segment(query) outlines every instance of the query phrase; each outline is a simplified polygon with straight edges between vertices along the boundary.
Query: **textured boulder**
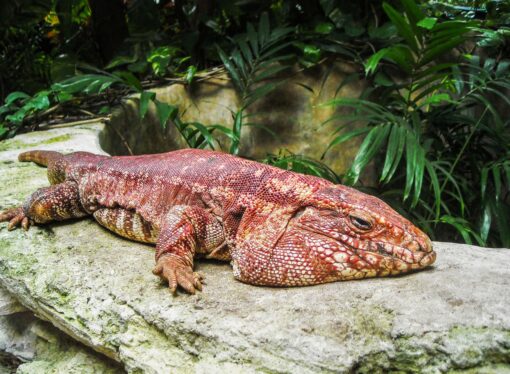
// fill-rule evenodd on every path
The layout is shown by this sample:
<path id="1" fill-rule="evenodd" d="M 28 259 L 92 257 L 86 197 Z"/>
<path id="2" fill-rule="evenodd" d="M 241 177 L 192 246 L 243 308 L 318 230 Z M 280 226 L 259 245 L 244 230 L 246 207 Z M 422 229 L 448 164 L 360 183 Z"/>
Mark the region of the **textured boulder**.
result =
<path id="1" fill-rule="evenodd" d="M 172 297 L 168 290 L 151 272 L 153 265 L 153 248 L 117 237 L 89 219 L 8 232 L 4 224 L 0 226 L 0 283 L 26 307 L 70 336 L 108 357 L 117 361 L 129 372 L 165 373 L 172 372 L 253 372 L 346 373 L 353 372 L 368 373 L 394 371 L 435 373 L 453 370 L 479 372 L 508 372 L 510 368 L 510 269 L 507 264 L 510 257 L 509 249 L 489 249 L 449 243 L 434 243 L 439 258 L 431 269 L 400 277 L 344 282 L 301 288 L 271 288 L 246 285 L 234 280 L 230 266 L 226 263 L 198 262 L 198 270 L 205 274 L 207 283 L 202 293 Z M 24 135 L 4 144 L 0 157 L 1 209 L 20 203 L 26 195 L 47 184 L 44 169 L 34 165 L 16 163 L 15 154 L 28 148 L 99 150 L 97 143 L 98 125 Z"/>

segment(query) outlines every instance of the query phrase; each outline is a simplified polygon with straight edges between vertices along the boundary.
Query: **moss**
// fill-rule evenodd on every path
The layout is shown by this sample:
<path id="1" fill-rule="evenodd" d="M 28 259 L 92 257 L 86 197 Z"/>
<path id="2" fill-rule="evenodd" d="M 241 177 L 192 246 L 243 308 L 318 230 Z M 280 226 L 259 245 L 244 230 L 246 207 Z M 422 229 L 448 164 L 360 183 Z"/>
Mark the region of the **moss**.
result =
<path id="1" fill-rule="evenodd" d="M 63 142 L 71 139 L 71 134 L 65 134 L 41 140 L 41 136 L 37 133 L 37 137 L 34 142 L 30 142 L 22 141 L 16 138 L 5 140 L 0 143 L 0 151 L 13 150 L 17 149 L 21 149 L 29 147 L 33 147 L 39 145 L 46 145 L 55 143 L 59 142 Z"/>

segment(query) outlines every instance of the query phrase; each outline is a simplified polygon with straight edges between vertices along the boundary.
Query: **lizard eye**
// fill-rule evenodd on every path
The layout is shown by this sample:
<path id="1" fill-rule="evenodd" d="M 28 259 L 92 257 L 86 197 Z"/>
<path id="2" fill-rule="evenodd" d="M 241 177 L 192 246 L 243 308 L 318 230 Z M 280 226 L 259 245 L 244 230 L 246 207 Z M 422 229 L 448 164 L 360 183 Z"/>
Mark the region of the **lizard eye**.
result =
<path id="1" fill-rule="evenodd" d="M 358 216 L 350 215 L 349 217 L 352 224 L 357 228 L 364 231 L 368 231 L 368 230 L 372 229 L 372 223 L 364 218 L 362 218 Z"/>

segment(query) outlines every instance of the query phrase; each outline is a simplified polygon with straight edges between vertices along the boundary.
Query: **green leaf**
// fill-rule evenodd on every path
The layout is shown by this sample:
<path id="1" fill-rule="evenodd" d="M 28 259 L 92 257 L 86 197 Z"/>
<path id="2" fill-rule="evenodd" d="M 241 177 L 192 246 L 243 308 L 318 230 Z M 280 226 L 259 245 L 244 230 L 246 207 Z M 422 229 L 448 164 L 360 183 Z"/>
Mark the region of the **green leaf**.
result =
<path id="1" fill-rule="evenodd" d="M 416 151 L 416 160 L 414 174 L 415 172 L 414 181 L 414 193 L 412 202 L 411 207 L 416 207 L 419 201 L 420 196 L 423 183 L 424 170 L 426 161 L 425 157 L 425 153 L 419 142 L 415 142 L 418 149 Z"/>
<path id="2" fill-rule="evenodd" d="M 425 14 L 419 8 L 417 0 L 400 0 L 402 4 L 404 7 L 405 12 L 409 20 L 412 25 L 417 24 L 425 17 Z"/>
<path id="3" fill-rule="evenodd" d="M 219 131 L 230 139 L 231 139 L 231 141 L 239 142 L 239 138 L 236 136 L 232 130 L 222 125 L 216 124 L 208 126 L 213 132 L 213 130 L 217 130 Z"/>
<path id="4" fill-rule="evenodd" d="M 268 40 L 270 36 L 270 32 L 269 17 L 268 15 L 265 11 L 261 16 L 259 22 L 258 35 L 259 41 L 259 45 L 264 45 L 267 40 Z"/>
<path id="5" fill-rule="evenodd" d="M 493 204 L 492 209 L 494 212 L 493 217 L 496 222 L 498 227 L 498 231 L 500 239 L 502 246 L 506 248 L 510 248 L 510 230 L 507 229 L 510 227 L 510 207 L 506 204 L 500 203 L 498 204 Z"/>
<path id="6" fill-rule="evenodd" d="M 24 106 L 14 113 L 10 115 L 7 115 L 5 118 L 6 121 L 11 122 L 16 125 L 20 125 L 23 121 L 25 117 L 27 114 L 27 110 Z"/>
<path id="7" fill-rule="evenodd" d="M 52 86 L 52 90 L 57 91 L 62 91 L 66 92 L 70 94 L 81 93 L 94 93 L 100 89 L 100 88 L 104 89 L 105 85 L 110 85 L 114 83 L 122 83 L 122 80 L 118 77 L 111 75 L 107 74 L 103 75 L 97 74 L 82 74 L 84 75 L 79 75 L 54 84 Z"/>
<path id="8" fill-rule="evenodd" d="M 248 43 L 245 40 L 241 39 L 237 41 L 237 45 L 238 45 L 241 52 L 246 63 L 252 66 L 252 61 L 254 60 L 254 56 L 253 56 L 249 46 L 248 47 Z"/>
<path id="9" fill-rule="evenodd" d="M 177 54 L 178 50 L 177 48 L 170 46 L 163 46 L 155 49 L 150 52 L 147 57 L 147 61 L 152 64 L 151 65 L 153 72 L 158 76 L 164 75 L 171 59 Z"/>
<path id="10" fill-rule="evenodd" d="M 15 102 L 16 100 L 23 99 L 29 99 L 30 97 L 29 95 L 23 92 L 17 91 L 9 94 L 5 99 L 5 104 L 3 105 L 9 106 Z"/>
<path id="11" fill-rule="evenodd" d="M 466 38 L 463 36 L 459 36 L 452 38 L 447 41 L 443 43 L 439 43 L 436 45 L 431 45 L 424 51 L 423 56 L 420 60 L 419 63 L 420 66 L 423 66 L 436 59 L 456 47 L 465 42 Z"/>
<path id="12" fill-rule="evenodd" d="M 236 155 L 239 153 L 239 146 L 241 131 L 243 124 L 243 110 L 239 110 L 239 111 L 235 113 L 234 120 L 233 132 L 237 141 L 232 141 L 229 153 Z"/>
<path id="13" fill-rule="evenodd" d="M 177 114 L 178 110 L 176 106 L 170 105 L 166 103 L 161 102 L 158 100 L 154 100 L 156 107 L 158 117 L 160 124 L 164 130 L 165 129 L 167 128 L 167 121 L 171 118 L 172 118 Z"/>
<path id="14" fill-rule="evenodd" d="M 314 31 L 317 33 L 326 35 L 330 33 L 334 30 L 334 25 L 328 22 L 320 22 L 315 26 Z"/>
<path id="15" fill-rule="evenodd" d="M 448 215 L 444 215 L 440 217 L 440 222 L 446 223 L 452 226 L 460 233 L 464 240 L 467 244 L 472 244 L 472 240 L 471 239 L 470 234 L 472 234 L 472 231 L 464 220 L 459 219 L 458 217 L 453 217 Z"/>
<path id="16" fill-rule="evenodd" d="M 380 50 L 369 58 L 365 64 L 365 71 L 367 76 L 374 72 L 382 59 L 390 60 L 398 65 L 402 69 L 409 74 L 411 72 L 414 58 L 409 50 L 406 46 L 402 45 L 395 45 L 390 47 L 384 48 Z"/>
<path id="17" fill-rule="evenodd" d="M 143 90 L 142 86 L 139 80 L 134 74 L 129 71 L 117 71 L 113 73 L 113 75 L 120 77 L 125 84 L 139 92 Z M 101 88 L 98 93 L 103 92 L 105 88 L 101 87 Z"/>
<path id="18" fill-rule="evenodd" d="M 282 71 L 286 70 L 290 67 L 289 66 L 281 65 L 273 65 L 275 66 L 271 66 L 268 68 L 263 70 L 255 76 L 254 81 L 255 82 L 259 82 L 266 79 L 274 77 L 276 75 Z"/>
<path id="19" fill-rule="evenodd" d="M 134 63 L 138 60 L 137 56 L 133 55 L 134 56 L 118 56 L 113 58 L 104 68 L 104 69 L 108 70 L 118 66 L 130 64 Z"/>
<path id="20" fill-rule="evenodd" d="M 240 75 L 237 69 L 219 46 L 217 46 L 217 48 L 218 54 L 229 74 L 232 79 L 233 82 L 239 90 L 243 91 L 244 89 L 244 85 L 240 77 Z"/>
<path id="21" fill-rule="evenodd" d="M 415 176 L 416 175 L 414 169 L 416 162 L 418 149 L 418 145 L 414 133 L 411 131 L 406 131 L 406 173 L 404 193 L 403 199 L 407 200 L 412 189 Z"/>
<path id="22" fill-rule="evenodd" d="M 49 92 L 50 91 L 39 91 L 34 97 L 29 100 L 28 100 L 24 106 L 25 109 L 30 110 L 34 109 L 37 110 L 43 110 L 48 109 L 50 105 L 50 101 L 48 96 Z"/>
<path id="23" fill-rule="evenodd" d="M 185 124 L 187 125 L 196 128 L 203 137 L 205 140 L 206 145 L 208 145 L 211 149 L 215 149 L 215 140 L 211 133 L 207 128 L 207 127 L 200 123 L 196 122 L 193 122 Z"/>
<path id="24" fill-rule="evenodd" d="M 405 143 L 406 135 L 405 129 L 401 128 L 398 124 L 393 124 L 391 130 L 390 135 L 388 141 L 386 152 L 386 156 L 380 180 L 383 181 L 389 182 L 397 167 L 400 162 L 402 156 Z"/>
<path id="25" fill-rule="evenodd" d="M 359 149 L 351 166 L 344 178 L 344 183 L 352 185 L 357 182 L 361 173 L 364 168 L 374 157 L 381 148 L 388 135 L 391 126 L 383 124 L 372 128 L 365 138 Z"/>
<path id="26" fill-rule="evenodd" d="M 388 48 L 383 48 L 368 58 L 364 65 L 365 65 L 365 74 L 368 76 L 375 72 L 378 66 L 380 61 L 388 54 Z"/>
<path id="27" fill-rule="evenodd" d="M 328 151 L 331 148 L 337 145 L 347 141 L 353 138 L 368 132 L 372 129 L 368 128 L 360 128 L 352 130 L 346 133 L 340 135 L 336 137 L 331 141 L 322 155 L 321 158 L 322 159 Z"/>
<path id="28" fill-rule="evenodd" d="M 258 36 L 256 31 L 251 23 L 247 23 L 247 31 L 248 39 L 250 43 L 254 56 L 258 56 L 259 54 L 259 47 Z"/>
<path id="29" fill-rule="evenodd" d="M 426 17 L 428 18 L 424 18 L 417 23 L 417 26 L 421 27 L 425 29 L 430 30 L 434 27 L 437 22 L 437 18 L 433 17 Z"/>
<path id="30" fill-rule="evenodd" d="M 441 210 L 441 190 L 438 177 L 433 163 L 431 163 L 426 159 L 425 166 L 428 174 L 433 188 L 434 196 L 435 217 L 436 221 L 439 218 Z"/>
<path id="31" fill-rule="evenodd" d="M 71 100 L 73 97 L 73 95 L 67 92 L 63 91 L 54 92 L 54 93 L 56 101 L 60 102 L 61 103 Z"/>
<path id="32" fill-rule="evenodd" d="M 442 104 L 446 102 L 448 103 L 452 103 L 454 102 L 451 98 L 449 94 L 445 93 L 438 93 L 440 94 L 435 94 L 427 97 L 419 106 L 420 107 L 428 105 L 435 105 Z"/>
<path id="33" fill-rule="evenodd" d="M 142 91 L 140 95 L 140 99 L 139 114 L 140 119 L 143 120 L 147 112 L 148 108 L 149 102 L 154 100 L 156 97 L 156 93 L 147 91 Z"/>
<path id="34" fill-rule="evenodd" d="M 308 60 L 317 63 L 320 59 L 322 54 L 320 48 L 319 49 L 316 45 L 306 44 L 303 48 L 302 50 L 305 58 Z"/>
<path id="35" fill-rule="evenodd" d="M 188 84 L 191 84 L 195 76 L 197 71 L 197 67 L 193 65 L 190 65 L 187 69 L 185 77 L 185 79 Z"/>
<path id="36" fill-rule="evenodd" d="M 492 171 L 493 179 L 495 190 L 495 199 L 496 203 L 499 203 L 501 192 L 502 187 L 500 170 L 497 164 L 496 166 L 491 168 Z"/>
<path id="37" fill-rule="evenodd" d="M 103 115 L 109 114 L 111 111 L 111 110 L 110 106 L 106 105 L 103 106 L 99 109 L 98 114 Z"/>
<path id="38" fill-rule="evenodd" d="M 418 47 L 416 37 L 417 37 L 413 31 L 411 26 L 403 16 L 389 4 L 383 1 L 383 8 L 385 12 L 396 27 L 399 34 L 401 36 L 406 40 L 408 46 L 416 53 L 418 53 Z"/>

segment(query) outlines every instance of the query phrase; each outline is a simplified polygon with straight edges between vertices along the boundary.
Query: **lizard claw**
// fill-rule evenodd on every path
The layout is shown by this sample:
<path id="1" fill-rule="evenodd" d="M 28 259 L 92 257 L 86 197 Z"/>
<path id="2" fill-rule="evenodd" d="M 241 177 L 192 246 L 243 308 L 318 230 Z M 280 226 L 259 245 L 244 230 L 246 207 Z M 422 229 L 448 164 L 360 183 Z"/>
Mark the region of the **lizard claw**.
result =
<path id="1" fill-rule="evenodd" d="M 168 281 L 169 288 L 175 296 L 178 285 L 187 292 L 191 294 L 195 294 L 196 290 L 202 291 L 202 283 L 203 277 L 200 273 L 193 272 L 192 267 L 188 265 L 180 257 L 169 255 L 167 255 L 160 258 L 153 270 L 153 274 L 158 276 L 162 279 Z"/>
<path id="2" fill-rule="evenodd" d="M 29 218 L 25 216 L 24 212 L 22 207 L 18 207 L 16 208 L 12 208 L 0 213 L 0 222 L 4 222 L 9 221 L 8 225 L 7 227 L 9 231 L 13 230 L 20 225 L 26 232 L 30 226 L 30 222 Z"/>

